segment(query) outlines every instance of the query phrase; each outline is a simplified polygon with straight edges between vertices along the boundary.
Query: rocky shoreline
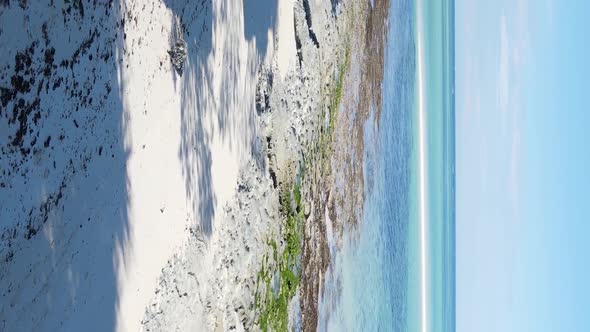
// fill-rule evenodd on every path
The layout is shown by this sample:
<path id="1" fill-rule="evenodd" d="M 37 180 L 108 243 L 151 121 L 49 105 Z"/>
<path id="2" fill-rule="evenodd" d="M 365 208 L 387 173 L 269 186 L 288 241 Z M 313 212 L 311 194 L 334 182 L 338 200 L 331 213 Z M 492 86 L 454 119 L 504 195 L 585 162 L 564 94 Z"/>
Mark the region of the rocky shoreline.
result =
<path id="1" fill-rule="evenodd" d="M 0 217 L 11 222 L 2 225 L 0 289 L 7 304 L 0 312 L 0 328 L 74 329 L 86 325 L 98 305 L 104 310 L 93 316 L 101 329 L 186 330 L 317 330 L 319 305 L 332 253 L 339 248 L 344 229 L 358 226 L 364 197 L 363 156 L 365 121 L 381 106 L 380 85 L 383 78 L 383 36 L 390 1 L 291 1 L 277 30 L 272 13 L 260 32 L 245 31 L 252 25 L 231 20 L 257 20 L 259 7 L 237 9 L 222 3 L 147 0 L 140 3 L 117 1 L 92 5 L 82 1 L 43 4 L 24 1 L 1 4 L 7 24 L 0 24 L 2 41 L 15 47 L 1 50 L 5 56 L 0 77 L 2 131 L 0 189 Z M 25 25 L 27 38 L 16 38 L 16 24 Z"/>
<path id="2" fill-rule="evenodd" d="M 300 181 L 301 207 L 294 208 L 306 217 L 305 227 L 297 230 L 301 233 L 299 261 L 294 269 L 298 280 L 297 295 L 290 294 L 288 312 L 282 311 L 283 317 L 275 317 L 279 312 L 268 312 L 268 328 L 275 329 L 288 319 L 289 329 L 314 330 L 317 322 L 317 305 L 322 273 L 325 269 L 329 260 L 325 237 L 325 227 L 322 209 L 325 205 L 324 193 L 320 190 L 325 184 L 323 176 L 328 169 L 330 152 L 321 146 L 326 143 L 333 128 L 328 128 L 337 109 L 329 105 L 336 81 L 343 82 L 344 66 L 340 65 L 345 56 L 349 21 L 337 17 L 348 17 L 348 4 L 340 4 L 337 12 L 314 2 L 296 1 L 293 10 L 297 65 L 283 77 L 274 66 L 262 66 L 259 71 L 259 80 L 256 99 L 258 119 L 262 134 L 259 138 L 254 159 L 242 172 L 236 193 L 224 210 L 223 221 L 210 240 L 199 238 L 199 230 L 190 233 L 193 235 L 163 270 L 158 288 L 142 322 L 145 331 L 156 331 L 164 328 L 204 326 L 209 330 L 224 330 L 233 329 L 256 330 L 261 328 L 261 317 L 271 304 L 258 300 L 277 283 L 279 265 L 277 252 L 285 252 L 286 212 L 281 207 L 281 199 L 293 193 L 294 184 Z M 268 288 L 259 276 L 264 266 L 274 281 Z M 314 150 L 324 149 L 321 159 L 311 158 Z M 309 168 L 305 177 L 301 176 L 304 163 Z M 303 320 L 297 323 L 299 314 Z"/>
<path id="3" fill-rule="evenodd" d="M 282 79 L 273 67 L 261 67 L 256 97 L 258 118 L 264 135 L 259 138 L 258 153 L 248 168 L 242 172 L 242 180 L 234 197 L 224 211 L 227 227 L 221 226 L 219 236 L 210 242 L 190 240 L 183 253 L 174 258 L 163 273 L 154 303 L 147 309 L 144 324 L 145 330 L 158 330 L 176 321 L 173 317 L 204 310 L 205 325 L 211 330 L 244 329 L 296 330 L 313 331 L 317 329 L 319 306 L 324 276 L 330 264 L 330 251 L 337 249 L 345 224 L 356 226 L 359 221 L 364 192 L 363 173 L 363 127 L 372 110 L 381 108 L 380 86 L 383 76 L 383 45 L 389 1 L 376 1 L 374 8 L 368 3 L 341 2 L 333 12 L 307 1 L 296 1 L 294 8 L 294 27 L 299 65 Z M 178 287 L 177 276 L 190 273 L 191 260 L 207 262 L 217 269 L 209 276 L 202 276 L 200 281 L 195 281 L 201 288 L 188 285 Z M 193 296 L 180 289 L 201 289 L 203 293 Z M 291 253 L 288 246 L 292 239 L 298 240 L 298 247 Z M 281 289 L 294 286 L 293 290 L 281 298 Z M 215 252 L 209 261 L 203 258 L 212 248 Z M 292 281 L 282 274 L 293 272 Z M 335 248 L 330 248 L 330 240 L 336 243 Z M 256 202 L 264 197 L 265 203 Z"/>

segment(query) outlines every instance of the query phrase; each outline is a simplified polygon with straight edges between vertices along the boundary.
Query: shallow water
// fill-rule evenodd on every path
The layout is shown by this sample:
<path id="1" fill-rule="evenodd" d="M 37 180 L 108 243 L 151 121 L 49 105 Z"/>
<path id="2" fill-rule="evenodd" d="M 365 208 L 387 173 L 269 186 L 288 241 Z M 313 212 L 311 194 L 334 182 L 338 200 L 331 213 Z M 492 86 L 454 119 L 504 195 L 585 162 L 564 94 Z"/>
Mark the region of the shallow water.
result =
<path id="1" fill-rule="evenodd" d="M 365 128 L 365 203 L 363 209 L 363 219 L 357 235 L 346 229 L 342 248 L 332 256 L 331 268 L 327 273 L 324 294 L 320 302 L 319 329 L 333 331 L 420 331 L 425 316 L 427 331 L 454 331 L 454 154 L 453 37 L 453 1 L 424 4 L 410 0 L 392 0 L 390 8 L 383 89 L 383 108 L 380 113 L 379 126 L 375 126 L 374 115 L 368 118 Z M 420 230 L 420 174 L 418 110 L 417 49 L 417 38 L 422 38 L 423 70 L 424 121 L 425 209 L 425 255 L 421 255 Z M 425 257 L 425 289 L 421 285 L 422 257 Z M 425 292 L 426 306 L 422 309 L 422 292 Z M 423 22 L 421 29 L 417 29 L 417 22 Z"/>

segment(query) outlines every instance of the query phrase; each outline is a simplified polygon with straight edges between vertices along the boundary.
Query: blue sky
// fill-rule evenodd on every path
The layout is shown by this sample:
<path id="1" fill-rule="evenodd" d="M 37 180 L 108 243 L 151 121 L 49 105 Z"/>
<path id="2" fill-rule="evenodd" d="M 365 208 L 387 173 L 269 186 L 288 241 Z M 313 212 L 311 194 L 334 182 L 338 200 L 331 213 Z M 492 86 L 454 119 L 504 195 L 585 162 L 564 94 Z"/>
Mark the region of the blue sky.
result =
<path id="1" fill-rule="evenodd" d="M 590 323 L 588 313 L 590 306 L 590 140 L 590 108 L 585 97 L 590 96 L 590 36 L 590 1 L 526 0 L 507 1 L 457 0 L 456 5 L 457 237 L 457 331 L 585 331 Z"/>

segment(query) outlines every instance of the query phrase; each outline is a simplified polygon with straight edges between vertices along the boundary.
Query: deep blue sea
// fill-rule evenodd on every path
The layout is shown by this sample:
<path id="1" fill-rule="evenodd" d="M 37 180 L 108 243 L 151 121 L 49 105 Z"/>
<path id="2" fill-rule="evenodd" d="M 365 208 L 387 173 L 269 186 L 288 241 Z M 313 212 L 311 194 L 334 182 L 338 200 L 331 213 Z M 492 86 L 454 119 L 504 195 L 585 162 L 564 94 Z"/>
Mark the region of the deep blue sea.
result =
<path id="1" fill-rule="evenodd" d="M 378 122 L 373 116 L 368 119 L 365 128 L 365 204 L 363 208 L 363 220 L 357 234 L 346 233 L 342 248 L 332 258 L 333 269 L 327 277 L 319 320 L 319 329 L 331 331 L 455 331 L 455 318 L 454 191 L 454 74 L 453 1 L 391 0 L 383 84 L 383 105 Z M 419 97 L 423 97 L 423 127 L 419 125 Z M 418 66 L 422 66 L 422 80 L 418 79 Z M 420 209 L 420 199 L 424 200 L 425 209 Z M 418 37 L 422 48 L 418 53 Z M 425 153 L 420 154 L 420 145 Z"/>

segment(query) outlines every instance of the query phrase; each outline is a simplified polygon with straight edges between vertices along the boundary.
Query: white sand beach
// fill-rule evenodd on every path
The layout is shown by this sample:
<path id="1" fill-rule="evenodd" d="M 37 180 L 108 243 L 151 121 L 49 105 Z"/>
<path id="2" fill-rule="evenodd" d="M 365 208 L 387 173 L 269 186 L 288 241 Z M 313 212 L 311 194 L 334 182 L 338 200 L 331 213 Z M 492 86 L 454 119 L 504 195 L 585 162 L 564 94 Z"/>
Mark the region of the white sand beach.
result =
<path id="1" fill-rule="evenodd" d="M 330 2 L 311 1 L 314 31 L 324 45 L 319 52 L 308 35 L 299 31 L 303 64 L 298 61 L 295 25 L 307 26 L 302 1 L 221 1 L 143 0 L 89 3 L 85 1 L 15 2 L 0 5 L 0 86 L 2 90 L 2 110 L 0 118 L 0 218 L 1 222 L 0 331 L 210 330 L 251 327 L 255 320 L 247 305 L 252 303 L 250 286 L 258 270 L 268 234 L 278 234 L 276 190 L 267 168 L 266 137 L 272 133 L 278 171 L 290 160 L 293 149 L 312 128 L 306 117 L 321 104 L 313 94 L 321 89 L 321 74 L 314 61 L 330 63 L 337 29 Z M 273 78 L 273 115 L 257 111 L 257 88 L 268 91 L 270 82 L 260 79 L 261 73 Z M 173 67 L 168 52 L 182 35 L 188 50 L 181 73 Z"/>

